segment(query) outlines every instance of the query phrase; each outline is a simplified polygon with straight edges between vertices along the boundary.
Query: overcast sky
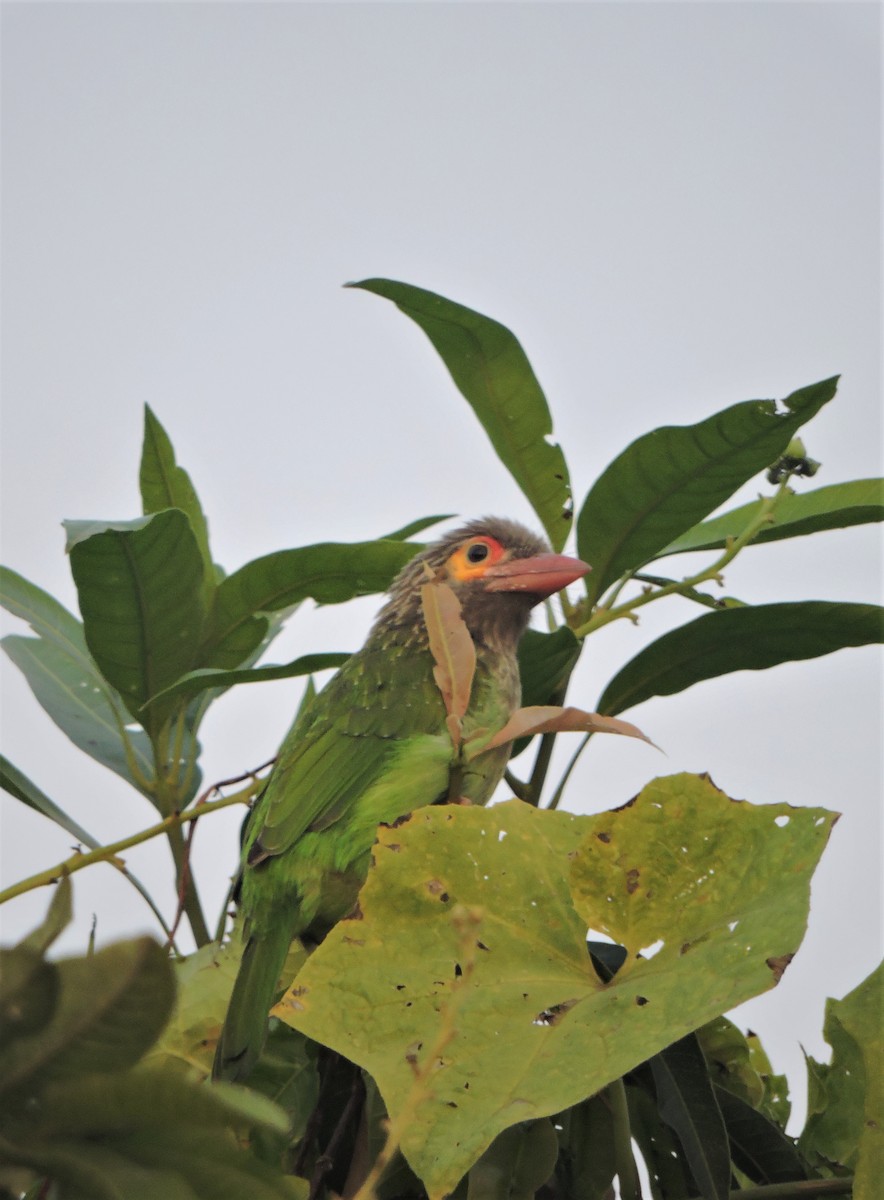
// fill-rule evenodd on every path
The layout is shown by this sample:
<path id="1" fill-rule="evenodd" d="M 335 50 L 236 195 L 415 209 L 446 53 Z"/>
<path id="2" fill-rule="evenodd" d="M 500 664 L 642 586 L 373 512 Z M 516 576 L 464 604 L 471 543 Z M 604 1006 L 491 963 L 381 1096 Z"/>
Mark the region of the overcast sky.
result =
<path id="1" fill-rule="evenodd" d="M 633 438 L 660 424 L 695 422 L 740 399 L 776 397 L 840 371 L 840 394 L 807 431 L 808 452 L 825 466 L 811 486 L 880 474 L 880 10 L 875 3 L 440 4 L 3 4 L 3 561 L 76 608 L 59 521 L 138 516 L 137 469 L 145 401 L 164 422 L 209 514 L 214 555 L 229 570 L 263 553 L 316 540 L 373 538 L 423 513 L 532 515 L 423 335 L 387 302 L 339 285 L 378 274 L 430 288 L 501 320 L 519 336 L 547 393 L 579 503 L 599 471 Z M 820 1058 L 824 997 L 845 994 L 873 968 L 881 951 L 881 656 L 864 648 L 766 673 L 740 674 L 630 711 L 668 756 L 623 739 L 597 739 L 573 778 L 566 807 L 588 813 L 621 804 L 655 774 L 707 770 L 732 797 L 831 807 L 844 812 L 818 875 L 806 944 L 777 989 L 735 1015 L 760 1033 L 804 1104 L 800 1043 Z M 148 803 L 68 744 L 9 666 L 3 682 L 4 753 L 95 835 L 110 841 L 152 823 Z M 879 599 L 881 558 L 876 531 L 867 527 L 748 550 L 727 574 L 727 592 L 752 602 L 792 599 Z M 203 728 L 205 779 L 225 778 L 270 758 L 289 723 L 302 686 L 294 681 L 238 689 L 218 702 Z M 60 946 L 77 953 L 96 913 L 99 942 L 151 928 L 145 904 L 110 868 L 96 867 L 75 877 L 76 922 Z M 591 709 L 608 678 L 649 639 L 697 612 L 673 600 L 595 636 L 569 698 Z M 269 655 L 278 663 L 308 650 L 357 649 L 378 603 L 369 598 L 342 609 L 302 610 Z M 66 857 L 71 838 L 3 794 L 3 873 L 7 883 Z M 208 912 L 216 914 L 232 867 L 238 816 L 224 814 L 199 826 L 195 861 Z M 166 847 L 155 842 L 127 859 L 163 898 L 172 896 Z M 2 912 L 4 941 L 35 924 L 49 896 L 25 896 Z"/>

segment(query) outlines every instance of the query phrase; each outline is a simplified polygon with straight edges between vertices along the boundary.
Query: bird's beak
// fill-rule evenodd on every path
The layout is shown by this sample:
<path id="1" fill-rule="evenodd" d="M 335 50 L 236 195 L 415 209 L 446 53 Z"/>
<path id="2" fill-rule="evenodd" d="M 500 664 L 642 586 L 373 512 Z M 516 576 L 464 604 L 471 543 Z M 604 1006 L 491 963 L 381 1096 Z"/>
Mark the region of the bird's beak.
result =
<path id="1" fill-rule="evenodd" d="M 513 559 L 488 567 L 483 576 L 486 590 L 496 592 L 529 592 L 539 600 L 547 598 L 582 577 L 592 569 L 588 564 L 574 557 L 550 553 L 522 559 Z"/>

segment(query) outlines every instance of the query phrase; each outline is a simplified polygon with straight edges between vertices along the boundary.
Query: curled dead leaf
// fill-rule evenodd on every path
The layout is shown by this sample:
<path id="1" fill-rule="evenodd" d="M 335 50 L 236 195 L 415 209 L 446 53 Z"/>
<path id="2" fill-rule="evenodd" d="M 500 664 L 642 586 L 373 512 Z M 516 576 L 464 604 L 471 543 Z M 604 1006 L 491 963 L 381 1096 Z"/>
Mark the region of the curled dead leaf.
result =
<path id="1" fill-rule="evenodd" d="M 439 580 L 421 585 L 422 608 L 428 635 L 430 650 L 434 660 L 434 679 L 442 695 L 448 717 L 448 727 L 455 747 L 460 744 L 460 722 L 465 714 L 469 703 L 476 662 L 475 646 L 462 616 L 460 603 L 450 586 Z"/>
<path id="2" fill-rule="evenodd" d="M 655 745 L 637 726 L 621 719 L 585 711 L 575 707 L 543 706 L 532 706 L 518 709 L 502 729 L 481 746 L 481 751 L 495 748 L 518 738 L 551 732 L 611 733 L 640 739 L 651 745 Z"/>

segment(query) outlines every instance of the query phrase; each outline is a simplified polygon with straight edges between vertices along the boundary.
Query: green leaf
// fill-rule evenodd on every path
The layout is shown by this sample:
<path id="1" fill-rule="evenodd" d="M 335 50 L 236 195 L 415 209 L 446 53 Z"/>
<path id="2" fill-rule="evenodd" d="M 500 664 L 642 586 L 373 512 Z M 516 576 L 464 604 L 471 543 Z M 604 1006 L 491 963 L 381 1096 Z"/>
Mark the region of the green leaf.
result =
<path id="1" fill-rule="evenodd" d="M 148 706 L 161 700 L 167 701 L 174 697 L 191 696 L 208 689 L 225 688 L 240 684 L 281 680 L 330 669 L 337 669 L 345 663 L 351 655 L 343 652 L 329 652 L 306 655 L 284 665 L 268 665 L 257 668 L 237 670 L 218 670 L 210 668 L 202 668 L 184 675 L 174 684 L 150 700 Z"/>
<path id="2" fill-rule="evenodd" d="M 578 640 L 568 626 L 562 626 L 550 634 L 531 629 L 527 630 L 518 647 L 518 659 L 522 690 L 522 705 L 526 707 L 541 706 L 551 703 L 566 684 L 580 655 L 583 643 Z M 522 738 L 515 743 L 511 758 L 515 757 L 527 747 L 531 738 Z"/>
<path id="3" fill-rule="evenodd" d="M 639 438 L 609 465 L 588 493 L 577 521 L 578 555 L 594 567 L 587 581 L 589 602 L 593 604 L 616 579 L 655 558 L 662 549 L 728 499 L 739 487 L 779 457 L 799 427 L 814 416 L 836 393 L 836 377 L 793 392 L 782 403 L 787 411 L 779 412 L 775 400 L 747 401 L 728 408 L 693 426 L 665 426 Z"/>
<path id="4" fill-rule="evenodd" d="M 479 313 L 424 289 L 388 279 L 369 279 L 351 285 L 391 300 L 424 331 L 441 357 L 454 382 L 476 414 L 502 463 L 507 467 L 541 521 L 555 550 L 561 549 L 569 534 L 574 510 L 568 472 L 562 449 L 552 438 L 552 420 L 545 397 L 520 343 L 505 326 Z"/>
<path id="5" fill-rule="evenodd" d="M 81 842 L 93 849 L 97 848 L 99 843 L 43 793 L 36 785 L 4 756 L 0 756 L 0 785 L 5 790 L 28 806 L 52 820 Z"/>
<path id="6" fill-rule="evenodd" d="M 181 509 L 188 518 L 203 560 L 207 604 L 215 581 L 215 571 L 210 551 L 207 522 L 189 474 L 176 463 L 175 453 L 170 438 L 149 405 L 145 405 L 144 434 L 139 479 L 144 514 L 149 515 L 168 509 Z"/>
<path id="7" fill-rule="evenodd" d="M 681 1147 L 675 1134 L 661 1119 L 656 1102 L 650 1090 L 628 1085 L 626 1089 L 631 1132 L 640 1150 L 648 1171 L 653 1200 L 680 1200 L 695 1195 L 697 1190 L 692 1179 Z"/>
<path id="8" fill-rule="evenodd" d="M 655 1082 L 659 1111 L 662 1118 L 677 1134 L 693 1177 L 702 1196 L 707 1200 L 727 1200 L 730 1190 L 731 1172 L 729 1143 L 723 1118 L 717 1103 L 702 1050 L 695 1035 L 689 1034 L 652 1057 L 649 1063 Z"/>
<path id="9" fill-rule="evenodd" d="M 809 601 L 738 607 L 707 614 L 660 637 L 628 662 L 608 684 L 597 706 L 600 713 L 617 714 L 652 697 L 675 694 L 696 683 L 737 671 L 767 669 L 783 663 L 817 657 L 847 648 L 884 641 L 883 608 L 868 604 Z"/>
<path id="10" fill-rule="evenodd" d="M 835 818 L 821 810 L 730 801 L 705 778 L 683 775 L 650 783 L 635 801 L 615 812 L 584 818 L 510 802 L 487 809 L 453 806 L 419 809 L 395 828 L 380 828 L 372 867 L 359 899 L 359 920 L 342 920 L 315 951 L 274 1013 L 291 1025 L 358 1063 L 374 1076 L 392 1116 L 409 1113 L 400 1148 L 434 1199 L 450 1190 L 499 1132 L 520 1121 L 551 1115 L 579 1102 L 708 1020 L 775 984 L 802 939 L 807 917 L 810 876 Z M 602 984 L 587 955 L 587 927 L 624 945 L 629 955 L 609 984 Z M 440 1064 L 416 1087 L 414 1070 L 439 1055 Z"/>
<path id="11" fill-rule="evenodd" d="M 762 1185 L 800 1181 L 808 1178 L 807 1167 L 794 1142 L 770 1119 L 726 1088 L 715 1084 L 715 1094 L 727 1128 L 734 1165 L 754 1182 Z"/>
<path id="12" fill-rule="evenodd" d="M 52 720 L 78 748 L 120 776 L 143 794 L 151 797 L 148 783 L 154 778 L 154 765 L 149 737 L 139 728 L 125 728 L 128 718 L 119 696 L 95 670 L 84 671 L 81 660 L 76 659 L 50 640 L 10 635 L 2 640 L 3 649 L 25 676 L 38 702 Z M 127 743 L 132 760 L 126 755 Z"/>
<path id="13" fill-rule="evenodd" d="M 468 1178 L 467 1200 L 533 1200 L 537 1191 L 553 1175 L 559 1148 L 556 1132 L 549 1120 L 538 1120 L 510 1127 L 499 1134 L 470 1170 Z"/>
<path id="14" fill-rule="evenodd" d="M 72 657 L 78 659 L 85 672 L 89 670 L 97 675 L 97 669 L 87 650 L 82 625 L 71 613 L 52 596 L 9 568 L 0 567 L 0 604 L 14 615 L 28 622 L 33 631 L 42 637 L 53 642 Z"/>
<path id="15" fill-rule="evenodd" d="M 381 540 L 406 540 L 432 526 L 451 519 L 457 514 L 441 514 L 417 519 L 388 534 L 382 535 Z M 415 546 L 416 553 L 421 548 Z"/>
<path id="16" fill-rule="evenodd" d="M 698 1029 L 695 1034 L 715 1081 L 756 1108 L 760 1107 L 764 1096 L 764 1085 L 753 1064 L 748 1040 L 737 1025 L 722 1015 Z"/>
<path id="17" fill-rule="evenodd" d="M 749 544 L 758 544 L 884 520 L 884 502 L 881 479 L 871 478 L 823 487 L 809 492 L 783 495 L 777 503 L 774 522 L 761 528 Z M 728 538 L 737 538 L 757 517 L 763 502 L 759 500 L 744 505 L 689 529 L 657 554 L 657 558 L 682 552 L 725 548 Z"/>
<path id="18" fill-rule="evenodd" d="M 55 1010 L 59 991 L 59 974 L 55 964 L 46 962 L 39 950 L 25 943 L 10 950 L 0 948 L 0 1051 L 16 1039 L 36 1034 L 47 1025 Z"/>
<path id="19" fill-rule="evenodd" d="M 8 568 L 0 568 L 0 601 L 7 610 L 27 621 L 42 641 L 11 637 L 3 640 L 4 647 L 25 675 L 38 701 L 51 718 L 78 747 L 135 786 L 140 787 L 130 769 L 122 734 L 127 718 L 120 696 L 103 678 L 87 648 L 81 623 L 50 595 Z M 149 779 L 154 771 L 148 738 L 136 730 L 128 740 L 131 754 L 143 778 Z"/>
<path id="20" fill-rule="evenodd" d="M 60 934 L 70 923 L 73 914 L 72 905 L 72 888 L 69 876 L 63 875 L 54 888 L 46 916 L 39 926 L 23 939 L 19 944 L 43 956 Z"/>
<path id="21" fill-rule="evenodd" d="M 51 1022 L 34 1035 L 18 1039 L 0 1053 L 0 1095 L 35 1094 L 49 1081 L 75 1077 L 86 1071 L 119 1071 L 135 1063 L 155 1040 L 170 1014 L 174 997 L 174 977 L 166 952 L 149 937 L 114 944 L 87 958 L 66 959 L 58 963 L 60 994 Z"/>
<path id="22" fill-rule="evenodd" d="M 582 1200 L 605 1200 L 616 1173 L 616 1162 L 613 1119 L 610 1105 L 605 1095 L 595 1095 L 555 1117 L 554 1124 L 563 1126 L 560 1135 L 561 1149 L 556 1169 L 556 1178 L 560 1185 L 559 1192 L 562 1196 Z"/>
<path id="23" fill-rule="evenodd" d="M 267 621 L 261 614 L 290 608 L 309 597 L 322 604 L 342 603 L 356 597 L 386 591 L 397 572 L 418 553 L 414 545 L 398 540 L 356 543 L 324 543 L 272 553 L 250 562 L 223 580 L 218 589 L 211 633 L 201 653 L 201 665 L 228 668 L 237 668 L 260 641 Z"/>
<path id="24" fill-rule="evenodd" d="M 856 1200 L 873 1200 L 884 1174 L 884 1073 L 881 1068 L 884 1060 L 884 1036 L 881 1019 L 884 1008 L 884 968 L 884 963 L 842 1000 L 827 1000 L 824 1034 L 833 1051 L 831 1065 L 811 1063 L 817 1074 L 816 1086 L 812 1089 L 807 1122 L 799 1143 L 803 1153 L 820 1155 L 826 1160 L 854 1170 Z"/>
<path id="25" fill-rule="evenodd" d="M 203 591 L 203 562 L 187 515 L 177 509 L 168 509 L 132 522 L 98 525 L 86 522 L 65 522 L 73 576 L 77 587 L 87 645 L 106 680 L 119 691 L 127 707 L 138 720 L 142 705 L 193 667 L 206 619 Z M 155 706 L 148 718 L 156 730 L 167 713 Z"/>

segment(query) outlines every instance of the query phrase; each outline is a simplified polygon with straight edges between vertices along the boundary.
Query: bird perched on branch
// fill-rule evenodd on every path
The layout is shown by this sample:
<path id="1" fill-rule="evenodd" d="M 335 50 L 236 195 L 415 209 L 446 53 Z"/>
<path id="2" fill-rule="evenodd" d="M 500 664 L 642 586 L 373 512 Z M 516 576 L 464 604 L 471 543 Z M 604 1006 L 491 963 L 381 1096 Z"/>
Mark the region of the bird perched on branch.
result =
<path id="1" fill-rule="evenodd" d="M 250 818 L 244 845 L 240 901 L 245 947 L 216 1054 L 214 1077 L 241 1080 L 248 1076 L 261 1050 L 280 972 L 292 939 L 306 933 L 319 936 L 350 911 L 365 877 L 378 824 L 392 822 L 417 808 L 449 799 L 485 804 L 502 777 L 511 746 L 505 744 L 462 760 L 451 733 L 450 714 L 436 678 L 421 590 L 430 579 L 446 583 L 460 603 L 462 617 L 475 648 L 475 669 L 459 728 L 465 740 L 478 729 L 500 730 L 521 702 L 517 650 L 533 606 L 583 576 L 590 568 L 580 560 L 551 553 L 543 540 L 513 521 L 490 518 L 473 521 L 427 547 L 399 573 L 364 645 L 299 715 L 284 741 L 271 777 Z"/>

